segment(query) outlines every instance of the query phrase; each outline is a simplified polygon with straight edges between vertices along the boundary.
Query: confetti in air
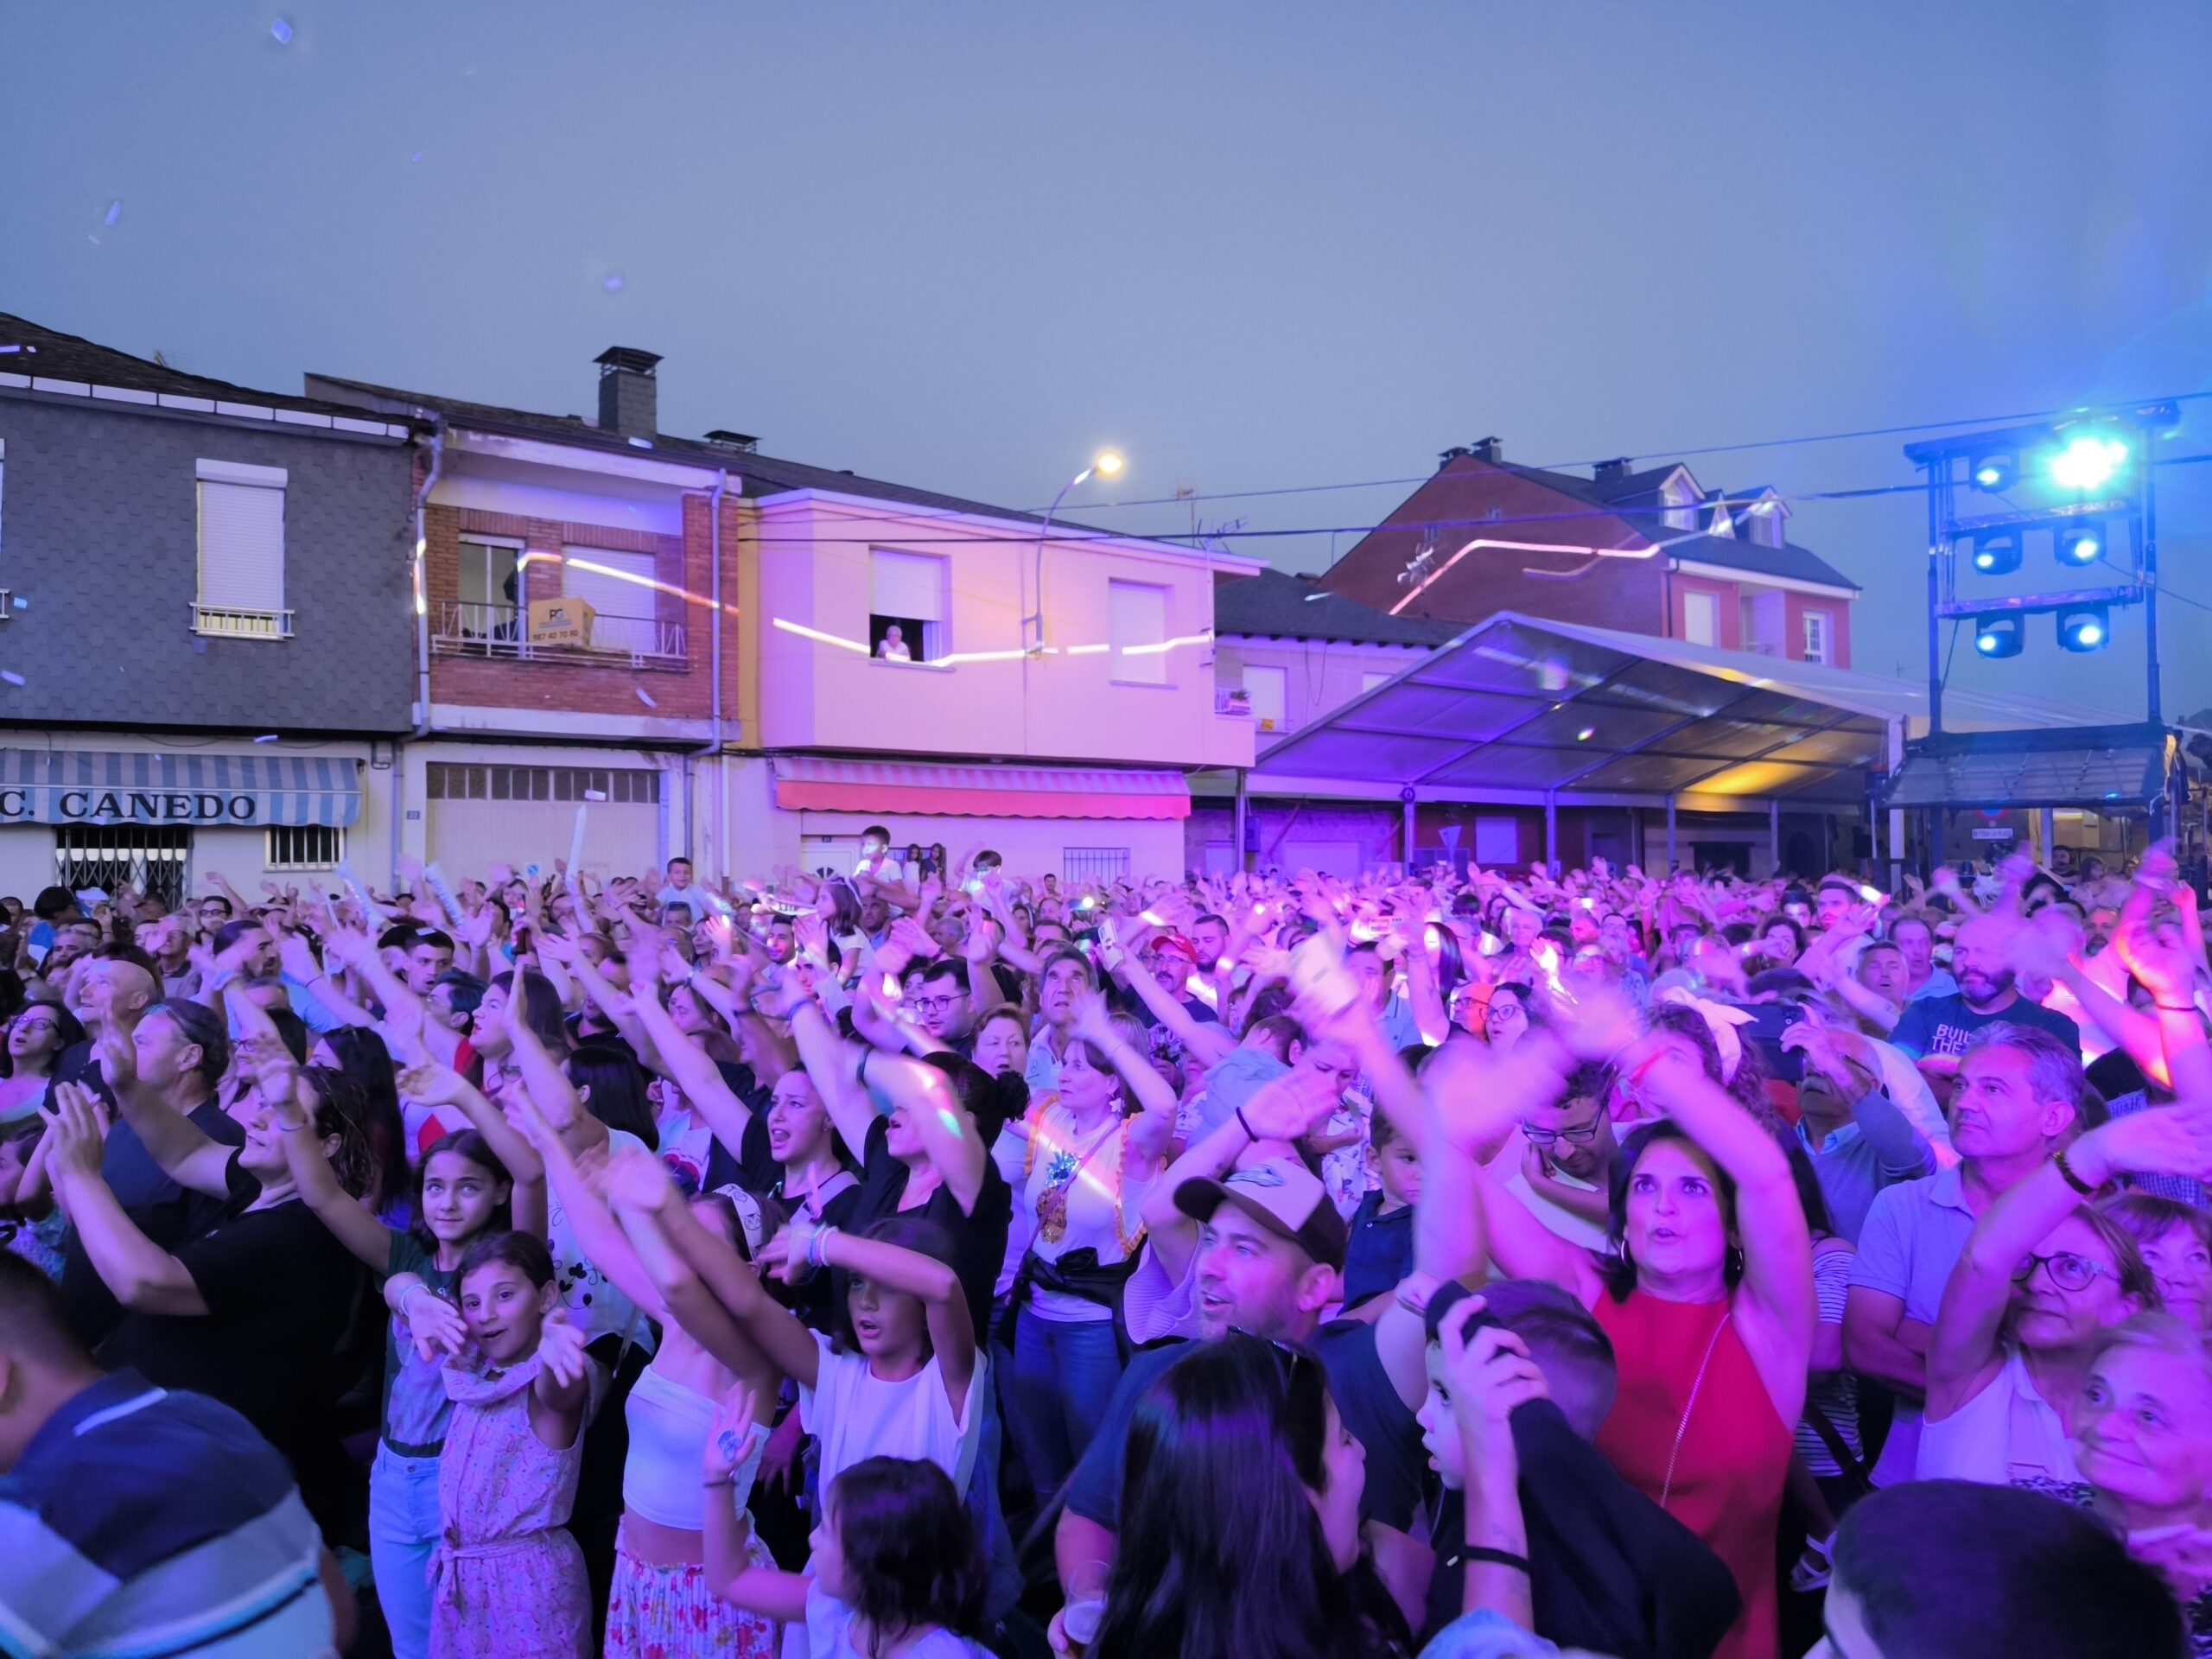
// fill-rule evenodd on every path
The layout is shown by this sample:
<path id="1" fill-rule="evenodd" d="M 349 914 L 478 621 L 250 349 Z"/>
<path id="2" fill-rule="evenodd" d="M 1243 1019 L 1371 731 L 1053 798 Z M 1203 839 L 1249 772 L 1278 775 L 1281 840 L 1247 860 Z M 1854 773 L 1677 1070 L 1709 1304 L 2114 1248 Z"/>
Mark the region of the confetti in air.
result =
<path id="1" fill-rule="evenodd" d="M 658 708 L 657 701 L 642 687 L 633 688 L 639 699 L 648 708 Z"/>
<path id="2" fill-rule="evenodd" d="M 105 210 L 104 217 L 104 224 L 111 228 L 116 226 L 119 220 L 122 210 L 122 203 L 118 198 L 111 201 Z"/>
<path id="3" fill-rule="evenodd" d="M 280 16 L 271 24 L 270 34 L 281 44 L 289 46 L 293 37 L 293 29 L 288 20 Z"/>
<path id="4" fill-rule="evenodd" d="M 20 687 L 26 683 L 25 677 L 19 673 L 10 671 L 0 671 L 0 681 L 3 681 L 9 684 Z"/>
<path id="5" fill-rule="evenodd" d="M 618 272 L 605 278 L 601 285 L 604 291 L 611 296 L 621 292 L 625 286 L 625 278 Z"/>
<path id="6" fill-rule="evenodd" d="M 16 596 L 12 599 L 12 605 L 14 609 L 19 611 L 28 610 L 30 607 L 30 601 L 27 597 Z"/>
<path id="7" fill-rule="evenodd" d="M 257 736 L 253 741 L 256 744 L 264 744 L 276 742 L 279 740 L 277 734 L 271 734 Z"/>

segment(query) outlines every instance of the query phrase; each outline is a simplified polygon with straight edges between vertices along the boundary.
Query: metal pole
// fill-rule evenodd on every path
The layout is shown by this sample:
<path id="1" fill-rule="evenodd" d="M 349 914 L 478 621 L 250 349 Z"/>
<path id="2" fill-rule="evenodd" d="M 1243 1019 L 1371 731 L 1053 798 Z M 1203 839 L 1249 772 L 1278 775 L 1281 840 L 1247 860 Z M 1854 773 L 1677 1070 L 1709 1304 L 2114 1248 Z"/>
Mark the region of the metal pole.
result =
<path id="1" fill-rule="evenodd" d="M 1676 810 L 1676 798 L 1672 792 L 1666 797 L 1666 831 L 1668 863 L 1670 874 L 1678 866 Z"/>
<path id="2" fill-rule="evenodd" d="M 1560 874 L 1557 807 L 1554 791 L 1547 791 L 1545 798 L 1546 855 L 1548 867 L 1553 878 L 1556 879 Z"/>
<path id="3" fill-rule="evenodd" d="M 1780 805 L 1778 798 L 1771 798 L 1770 801 L 1770 873 L 1777 874 L 1781 874 L 1781 851 Z"/>
<path id="4" fill-rule="evenodd" d="M 2037 813 L 2037 826 L 2041 847 L 2042 861 L 2047 868 L 2055 861 L 2055 810 L 2046 806 Z"/>
<path id="5" fill-rule="evenodd" d="M 2161 677 L 2158 628 L 2158 592 L 2154 475 L 2157 435 L 2153 427 L 2144 427 L 2141 454 L 2142 545 L 2141 571 L 2145 589 L 2148 721 L 2154 725 L 2162 725 Z"/>
<path id="6" fill-rule="evenodd" d="M 1416 807 L 1414 791 L 1409 787 L 1402 792 L 1402 862 L 1405 874 L 1409 880 L 1413 874 L 1417 834 Z"/>
<path id="7" fill-rule="evenodd" d="M 1236 868 L 1249 872 L 1252 866 L 1247 853 L 1249 812 L 1248 773 L 1243 768 L 1236 771 L 1233 818 L 1234 855 Z"/>
<path id="8" fill-rule="evenodd" d="M 1933 736 L 1942 730 L 1942 666 L 1939 628 L 1941 597 L 1940 571 L 1942 562 L 1942 483 L 1948 482 L 1949 461 L 1946 458 L 1929 462 L 1925 468 L 1929 484 L 1928 518 L 1929 546 L 1927 568 L 1929 735 Z"/>

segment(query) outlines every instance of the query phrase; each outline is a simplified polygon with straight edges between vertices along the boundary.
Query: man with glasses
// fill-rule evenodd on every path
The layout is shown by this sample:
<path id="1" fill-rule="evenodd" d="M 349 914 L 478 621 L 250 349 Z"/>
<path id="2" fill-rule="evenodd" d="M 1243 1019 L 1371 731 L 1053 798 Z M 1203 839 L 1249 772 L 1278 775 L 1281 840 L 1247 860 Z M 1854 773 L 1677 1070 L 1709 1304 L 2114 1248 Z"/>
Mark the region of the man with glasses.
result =
<path id="1" fill-rule="evenodd" d="M 1929 1342 L 1945 1287 L 1978 1219 L 1999 1197 L 2040 1169 L 2081 1131 L 2076 1106 L 2085 1085 L 2078 1054 L 2044 1030 L 1999 1021 L 1973 1033 L 1960 1059 L 1958 1085 L 1952 1101 L 1952 1144 L 1961 1160 L 1956 1166 L 1884 1188 L 1872 1199 L 1860 1235 L 1843 1326 L 1844 1355 L 1849 1369 L 1887 1384 L 1899 1397 L 1896 1417 L 1873 1476 L 1878 1486 L 1911 1480 L 1916 1470 Z"/>
<path id="2" fill-rule="evenodd" d="M 972 1058 L 975 1039 L 972 1026 L 973 1007 L 969 992 L 969 965 L 964 959 L 943 956 L 931 963 L 924 974 L 918 992 L 908 1000 L 923 1028 L 934 1041 L 958 1052 L 963 1058 Z"/>
<path id="3" fill-rule="evenodd" d="M 1550 1231 L 1577 1244 L 1601 1251 L 1607 1246 L 1608 1228 L 1602 1217 L 1607 1206 L 1610 1171 L 1618 1146 L 1605 1104 L 1613 1084 L 1611 1066 L 1586 1063 L 1570 1074 L 1560 1096 L 1533 1108 L 1520 1132 L 1528 1150 L 1505 1185 Z M 1532 1170 L 1548 1185 L 1588 1197 L 1581 1205 L 1539 1188 L 1531 1179 Z"/>

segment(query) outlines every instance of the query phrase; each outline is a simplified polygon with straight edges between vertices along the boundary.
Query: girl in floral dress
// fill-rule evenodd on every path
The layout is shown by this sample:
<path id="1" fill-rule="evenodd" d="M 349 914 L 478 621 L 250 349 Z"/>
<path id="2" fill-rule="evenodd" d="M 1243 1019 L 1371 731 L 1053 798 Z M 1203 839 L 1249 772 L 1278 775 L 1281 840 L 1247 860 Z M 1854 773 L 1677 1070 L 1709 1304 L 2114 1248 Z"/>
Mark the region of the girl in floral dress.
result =
<path id="1" fill-rule="evenodd" d="M 432 1559 L 431 1659 L 593 1659 L 593 1623 L 583 1554 L 567 1531 L 582 1459 L 581 1430 L 602 1381 L 575 1328 L 557 1316 L 553 1264 L 544 1241 L 511 1231 L 481 1238 L 471 1246 L 460 1271 L 461 1306 L 473 1350 L 445 1368 L 446 1389 L 454 1407 L 441 1460 L 439 1496 L 444 1534 Z"/>

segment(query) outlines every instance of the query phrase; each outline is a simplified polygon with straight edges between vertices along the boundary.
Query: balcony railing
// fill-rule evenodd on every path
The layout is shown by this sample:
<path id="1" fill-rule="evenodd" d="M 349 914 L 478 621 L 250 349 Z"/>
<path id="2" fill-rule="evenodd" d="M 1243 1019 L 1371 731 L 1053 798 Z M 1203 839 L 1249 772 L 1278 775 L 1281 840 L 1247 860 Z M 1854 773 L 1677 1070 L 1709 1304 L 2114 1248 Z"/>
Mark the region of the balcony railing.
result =
<path id="1" fill-rule="evenodd" d="M 293 635 L 293 612 L 288 609 L 267 610 L 208 606 L 196 601 L 192 605 L 193 631 L 201 635 L 254 639 L 287 639 Z"/>
<path id="2" fill-rule="evenodd" d="M 534 642 L 528 638 L 528 614 L 516 606 L 464 601 L 439 601 L 432 609 L 431 644 L 434 653 L 678 671 L 686 666 L 686 629 L 681 622 L 596 613 L 589 644 Z"/>

